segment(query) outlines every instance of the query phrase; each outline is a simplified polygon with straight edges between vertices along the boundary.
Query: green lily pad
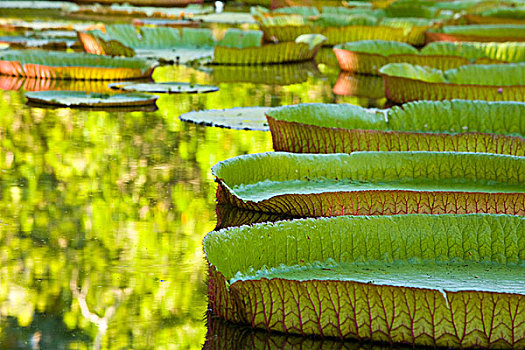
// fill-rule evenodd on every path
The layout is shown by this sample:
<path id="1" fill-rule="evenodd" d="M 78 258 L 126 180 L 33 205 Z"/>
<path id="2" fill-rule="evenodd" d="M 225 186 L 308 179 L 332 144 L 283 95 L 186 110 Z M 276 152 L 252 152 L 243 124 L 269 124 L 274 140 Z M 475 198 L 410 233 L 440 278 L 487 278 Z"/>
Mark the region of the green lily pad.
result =
<path id="1" fill-rule="evenodd" d="M 41 104 L 45 104 L 57 106 L 76 107 L 120 107 L 137 106 L 152 105 L 157 100 L 158 96 L 144 94 L 132 93 L 121 94 L 117 93 L 90 93 L 82 91 L 39 91 L 37 92 L 28 92 L 24 95 L 30 103 Z"/>
<path id="2" fill-rule="evenodd" d="M 214 315 L 232 322 L 244 324 L 267 331 L 343 339 L 361 339 L 372 341 L 453 348 L 491 348 L 503 343 L 507 348 L 521 348 L 525 343 L 525 314 L 519 311 L 525 296 L 523 256 L 525 245 L 523 238 L 524 216 L 473 214 L 457 215 L 346 216 L 342 217 L 286 221 L 273 224 L 259 224 L 209 233 L 202 242 L 209 265 L 209 305 Z"/>
<path id="3" fill-rule="evenodd" d="M 214 53 L 214 63 L 219 64 L 259 65 L 260 64 L 271 64 L 293 62 L 299 62 L 311 60 L 314 58 L 318 50 L 326 39 L 324 36 L 317 34 L 308 34 L 297 37 L 295 42 L 287 42 L 263 45 L 258 47 L 233 48 L 216 45 Z"/>
<path id="4" fill-rule="evenodd" d="M 138 29 L 130 24 L 105 25 L 106 33 L 99 31 L 91 31 L 79 34 L 79 38 L 83 45 L 86 52 L 97 54 L 102 54 L 114 56 L 128 56 L 132 50 L 136 56 L 146 59 L 153 59 L 163 63 L 175 63 L 186 64 L 196 61 L 211 62 L 213 56 L 215 41 L 212 30 L 205 28 L 185 28 L 180 29 L 165 27 L 142 27 Z"/>
<path id="5" fill-rule="evenodd" d="M 405 213 L 464 213 L 483 212 L 525 215 L 525 184 L 523 180 L 525 157 L 479 153 L 433 152 L 356 152 L 349 154 L 300 154 L 276 152 L 240 156 L 219 163 L 211 169 L 218 182 L 217 197 L 218 203 L 236 206 L 243 209 L 295 216 L 378 215 Z"/>
<path id="6" fill-rule="evenodd" d="M 353 105 L 341 104 L 301 104 L 276 108 L 267 113 L 268 121 L 272 134 L 274 150 L 279 151 L 310 153 L 339 153 L 361 151 L 436 151 L 493 153 L 525 156 L 525 121 L 522 117 L 525 113 L 525 103 L 513 102 L 494 102 L 459 100 L 450 101 L 424 101 L 412 102 L 387 110 L 370 110 Z"/>
<path id="7" fill-rule="evenodd" d="M 108 84 L 110 88 L 118 90 L 157 93 L 167 93 L 171 94 L 184 93 L 192 94 L 197 93 L 205 93 L 214 92 L 219 90 L 218 86 L 208 85 L 203 85 L 190 83 L 178 82 L 147 83 L 122 82 Z"/>
<path id="8" fill-rule="evenodd" d="M 428 30 L 425 34 L 427 42 L 436 41 L 462 41 L 485 42 L 506 42 L 508 41 L 521 42 L 525 41 L 525 24 L 488 24 L 486 25 L 469 25 L 447 26 L 441 28 Z"/>
<path id="9" fill-rule="evenodd" d="M 203 125 L 228 128 L 242 130 L 250 130 L 269 131 L 265 113 L 272 109 L 269 107 L 241 107 L 239 108 L 216 110 L 194 111 L 184 114 L 179 117 L 182 121 L 195 123 Z"/>
<path id="10" fill-rule="evenodd" d="M 486 65 L 467 65 L 443 71 L 424 66 L 413 65 L 405 63 L 391 63 L 382 67 L 379 71 L 385 83 L 385 92 L 388 99 L 395 102 L 400 103 L 417 100 L 434 100 L 459 99 L 498 101 L 525 101 L 525 91 L 524 87 L 525 75 L 525 63 L 492 64 Z"/>
<path id="11" fill-rule="evenodd" d="M 71 53 L 47 51 L 29 50 L 5 50 L 0 52 L 0 74 L 33 78 L 58 79 L 101 80 L 113 80 L 132 79 L 149 77 L 151 74 L 155 65 L 151 62 L 135 58 L 113 58 L 97 55 L 81 53 Z"/>

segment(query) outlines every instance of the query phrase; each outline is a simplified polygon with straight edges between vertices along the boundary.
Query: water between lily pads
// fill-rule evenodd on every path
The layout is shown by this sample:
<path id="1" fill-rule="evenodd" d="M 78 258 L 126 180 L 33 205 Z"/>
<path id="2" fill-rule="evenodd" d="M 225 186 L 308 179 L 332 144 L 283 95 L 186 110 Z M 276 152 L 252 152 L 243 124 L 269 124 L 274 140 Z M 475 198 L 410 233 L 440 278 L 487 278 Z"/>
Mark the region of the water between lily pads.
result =
<path id="1" fill-rule="evenodd" d="M 238 83 L 231 74 L 225 82 L 210 70 L 166 66 L 157 70 L 153 77 L 158 81 L 178 81 L 218 85 L 220 91 L 206 94 L 161 95 L 157 102 L 158 110 L 153 112 L 108 110 L 100 111 L 30 107 L 25 104 L 24 91 L 11 89 L 60 88 L 60 84 L 52 85 L 0 76 L 0 167 L 1 173 L 0 220 L 0 348 L 30 348 L 37 344 L 42 348 L 158 348 L 197 349 L 202 347 L 206 339 L 207 269 L 202 250 L 202 237 L 215 227 L 215 185 L 209 168 L 217 162 L 238 155 L 273 150 L 269 132 L 234 130 L 201 126 L 179 121 L 178 116 L 193 110 L 256 106 L 275 106 L 304 102 L 369 102 L 366 98 L 333 95 L 332 91 L 339 70 L 321 66 L 321 70 L 295 72 L 292 85 L 277 85 L 271 81 L 249 82 L 244 74 Z M 89 89 L 105 89 L 105 85 L 91 82 Z M 67 89 L 81 89 L 81 84 L 67 84 Z M 280 83 L 288 77 L 276 77 Z"/>

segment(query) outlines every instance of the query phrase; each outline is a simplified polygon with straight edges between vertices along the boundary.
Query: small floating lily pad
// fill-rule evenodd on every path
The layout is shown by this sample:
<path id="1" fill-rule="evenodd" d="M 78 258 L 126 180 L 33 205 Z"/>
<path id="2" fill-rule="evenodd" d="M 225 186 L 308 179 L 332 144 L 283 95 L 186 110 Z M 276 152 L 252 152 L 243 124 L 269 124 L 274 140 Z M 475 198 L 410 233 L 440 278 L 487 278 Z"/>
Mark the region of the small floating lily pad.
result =
<path id="1" fill-rule="evenodd" d="M 40 91 L 36 92 L 27 92 L 25 95 L 29 103 L 71 107 L 116 107 L 139 106 L 154 104 L 158 96 L 135 93 L 120 94 L 118 93 L 92 93 L 81 91 Z"/>
<path id="2" fill-rule="evenodd" d="M 250 130 L 269 131 L 265 113 L 272 109 L 269 107 L 245 107 L 243 108 L 236 108 L 217 110 L 194 111 L 184 114 L 179 117 L 180 120 L 208 126 L 221 127 L 242 130 Z"/>
<path id="3" fill-rule="evenodd" d="M 203 85 L 190 83 L 180 82 L 145 83 L 124 82 L 115 83 L 109 84 L 109 87 L 113 89 L 127 91 L 133 91 L 155 93 L 205 93 L 214 92 L 219 90 L 218 86 L 208 85 Z"/>

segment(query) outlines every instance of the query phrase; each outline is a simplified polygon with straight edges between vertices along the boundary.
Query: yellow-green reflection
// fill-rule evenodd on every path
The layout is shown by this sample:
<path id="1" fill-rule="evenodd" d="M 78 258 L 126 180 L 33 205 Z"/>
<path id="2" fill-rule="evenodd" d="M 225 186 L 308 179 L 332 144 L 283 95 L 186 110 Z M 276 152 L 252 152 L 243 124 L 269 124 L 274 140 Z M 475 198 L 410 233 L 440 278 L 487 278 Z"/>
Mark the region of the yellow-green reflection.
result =
<path id="1" fill-rule="evenodd" d="M 205 340 L 206 328 L 204 318 L 207 306 L 206 287 L 206 266 L 202 251 L 202 237 L 215 227 L 215 186 L 209 168 L 217 162 L 237 155 L 272 150 L 270 133 L 208 128 L 180 122 L 178 116 L 191 110 L 248 106 L 273 106 L 303 102 L 327 102 L 336 100 L 332 90 L 336 75 L 328 79 L 320 74 L 307 74 L 305 83 L 282 86 L 253 83 L 219 83 L 220 92 L 192 95 L 162 95 L 157 102 L 159 110 L 155 112 L 110 112 L 33 108 L 27 107 L 21 91 L 0 91 L 0 348 L 31 348 L 35 344 L 43 348 L 107 349 L 140 348 L 201 348 Z M 198 83 L 214 83 L 212 74 L 184 67 L 162 67 L 153 75 L 157 81 L 190 81 Z"/>

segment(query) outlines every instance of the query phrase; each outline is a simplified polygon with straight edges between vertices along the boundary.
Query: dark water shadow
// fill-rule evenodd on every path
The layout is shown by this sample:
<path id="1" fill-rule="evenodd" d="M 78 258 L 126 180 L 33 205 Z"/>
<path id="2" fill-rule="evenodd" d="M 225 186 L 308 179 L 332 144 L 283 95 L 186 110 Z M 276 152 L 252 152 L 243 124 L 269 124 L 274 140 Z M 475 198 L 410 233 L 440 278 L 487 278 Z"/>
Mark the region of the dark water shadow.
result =
<path id="1" fill-rule="evenodd" d="M 265 222 L 274 222 L 284 220 L 293 220 L 295 217 L 288 215 L 283 215 L 247 210 L 225 204 L 217 204 L 216 209 L 217 223 L 215 229 L 216 230 L 232 227 L 236 227 L 244 225 L 248 225 Z"/>
<path id="2" fill-rule="evenodd" d="M 394 350 L 392 349 L 400 350 L 417 349 L 413 347 L 397 345 L 364 343 L 349 340 L 345 341 L 335 339 L 308 337 L 278 333 L 274 332 L 269 332 L 227 322 L 212 316 L 208 314 L 207 319 L 207 329 L 206 339 L 202 349 L 205 350 L 256 350 L 260 349 L 269 350 L 310 350 Z"/>

